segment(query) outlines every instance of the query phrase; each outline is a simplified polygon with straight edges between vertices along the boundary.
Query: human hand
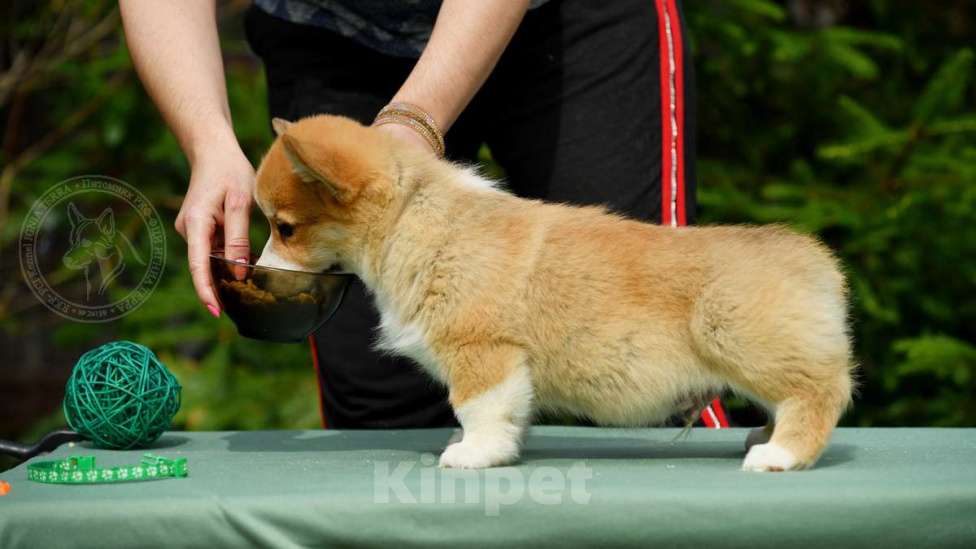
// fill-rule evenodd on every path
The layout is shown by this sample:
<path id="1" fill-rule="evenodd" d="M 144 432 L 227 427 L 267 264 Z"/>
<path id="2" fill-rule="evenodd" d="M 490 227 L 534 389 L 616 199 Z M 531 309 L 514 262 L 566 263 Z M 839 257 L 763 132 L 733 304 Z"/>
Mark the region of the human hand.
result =
<path id="1" fill-rule="evenodd" d="M 215 150 L 197 159 L 193 165 L 189 187 L 176 220 L 175 228 L 188 243 L 188 259 L 191 276 L 198 297 L 214 317 L 219 317 L 220 310 L 210 273 L 210 255 L 217 233 L 217 227 L 222 225 L 225 258 L 248 261 L 250 254 L 248 231 L 249 218 L 255 175 L 254 168 L 238 148 L 231 152 Z"/>
<path id="2" fill-rule="evenodd" d="M 377 126 L 378 129 L 391 135 L 395 138 L 401 141 L 418 147 L 430 153 L 434 152 L 427 140 L 416 131 L 408 126 L 397 123 L 386 123 L 381 125 Z"/>

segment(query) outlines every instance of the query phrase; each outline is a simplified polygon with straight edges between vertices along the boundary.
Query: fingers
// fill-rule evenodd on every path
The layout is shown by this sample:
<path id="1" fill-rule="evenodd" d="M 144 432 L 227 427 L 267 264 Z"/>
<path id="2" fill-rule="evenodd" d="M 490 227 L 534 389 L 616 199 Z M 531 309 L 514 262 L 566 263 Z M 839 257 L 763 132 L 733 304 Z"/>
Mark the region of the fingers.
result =
<path id="1" fill-rule="evenodd" d="M 188 261 L 192 280 L 198 297 L 214 317 L 219 317 L 220 309 L 215 293 L 210 272 L 210 261 L 211 243 L 216 223 L 212 217 L 206 216 L 187 216 L 185 222 L 186 237 L 188 242 Z"/>
<path id="2" fill-rule="evenodd" d="M 248 231 L 251 201 L 250 193 L 238 190 L 232 190 L 227 193 L 224 200 L 224 252 L 226 258 L 246 262 L 250 262 L 250 249 Z M 235 269 L 235 276 L 239 279 L 246 277 L 246 268 Z"/>
<path id="3" fill-rule="evenodd" d="M 223 236 L 225 257 L 234 260 L 249 259 L 248 224 L 254 173 L 253 169 L 242 153 L 228 157 L 212 156 L 206 161 L 194 166 L 188 190 L 174 228 L 186 239 L 188 246 L 188 262 L 194 287 L 199 299 L 216 318 L 220 315 L 220 307 L 211 274 L 210 257 L 216 237 Z M 221 235 L 216 234 L 218 225 L 224 226 Z"/>
<path id="4" fill-rule="evenodd" d="M 181 208 L 176 218 L 174 226 L 178 234 L 186 241 L 186 230 L 184 209 Z"/>

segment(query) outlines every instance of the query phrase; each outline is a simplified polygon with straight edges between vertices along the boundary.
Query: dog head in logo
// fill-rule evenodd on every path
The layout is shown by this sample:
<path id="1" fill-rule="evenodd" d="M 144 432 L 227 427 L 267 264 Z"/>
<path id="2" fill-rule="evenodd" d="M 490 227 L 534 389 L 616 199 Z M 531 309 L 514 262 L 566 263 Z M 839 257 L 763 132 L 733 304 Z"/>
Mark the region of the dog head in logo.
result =
<path id="1" fill-rule="evenodd" d="M 145 263 L 131 242 L 116 226 L 114 213 L 111 208 L 105 208 L 95 219 L 84 216 L 74 203 L 68 203 L 67 210 L 71 229 L 69 239 L 70 247 L 61 260 L 68 269 L 83 271 L 86 283 L 86 300 L 90 301 L 92 294 L 92 278 L 98 277 L 97 295 L 103 295 L 111 284 L 115 280 L 125 271 L 127 261 L 131 259 L 144 266 Z"/>

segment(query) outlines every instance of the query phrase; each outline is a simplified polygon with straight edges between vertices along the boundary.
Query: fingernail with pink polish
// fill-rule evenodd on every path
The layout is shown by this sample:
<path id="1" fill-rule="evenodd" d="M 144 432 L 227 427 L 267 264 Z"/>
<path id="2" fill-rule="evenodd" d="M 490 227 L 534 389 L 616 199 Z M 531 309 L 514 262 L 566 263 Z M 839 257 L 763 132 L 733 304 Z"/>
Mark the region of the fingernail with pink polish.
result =
<path id="1" fill-rule="evenodd" d="M 207 304 L 207 308 L 212 315 L 216 318 L 219 318 L 220 314 L 220 312 L 218 308 L 213 305 Z"/>

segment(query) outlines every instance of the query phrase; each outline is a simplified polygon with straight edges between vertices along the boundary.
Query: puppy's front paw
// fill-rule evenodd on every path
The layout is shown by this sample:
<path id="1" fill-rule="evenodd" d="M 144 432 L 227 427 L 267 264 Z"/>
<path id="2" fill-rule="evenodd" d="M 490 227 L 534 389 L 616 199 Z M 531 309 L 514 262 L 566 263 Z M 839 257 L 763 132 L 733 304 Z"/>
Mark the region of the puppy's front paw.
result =
<path id="1" fill-rule="evenodd" d="M 474 469 L 490 467 L 507 464 L 516 460 L 518 456 L 518 449 L 516 444 L 501 444 L 477 443 L 470 441 L 461 441 L 449 445 L 441 455 L 439 463 L 441 467 Z"/>
<path id="2" fill-rule="evenodd" d="M 775 472 L 786 471 L 799 468 L 799 463 L 793 453 L 779 445 L 771 443 L 752 445 L 745 458 L 741 469 L 745 471 L 768 472 Z"/>

